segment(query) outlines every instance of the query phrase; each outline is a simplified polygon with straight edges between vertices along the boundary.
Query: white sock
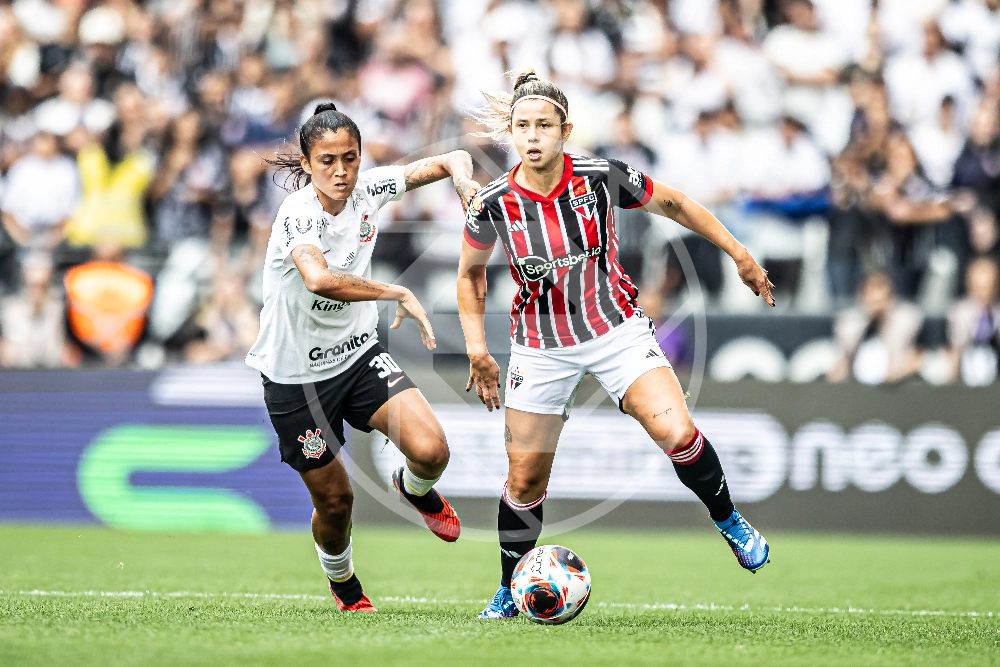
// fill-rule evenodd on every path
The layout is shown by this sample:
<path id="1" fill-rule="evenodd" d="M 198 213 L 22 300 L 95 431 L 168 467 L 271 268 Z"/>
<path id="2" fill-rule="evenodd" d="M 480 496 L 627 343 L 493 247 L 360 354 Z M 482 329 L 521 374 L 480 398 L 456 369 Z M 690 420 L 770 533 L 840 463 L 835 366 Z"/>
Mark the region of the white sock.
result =
<path id="1" fill-rule="evenodd" d="M 403 482 L 405 490 L 412 495 L 419 496 L 426 495 L 440 478 L 440 476 L 430 480 L 423 479 L 416 476 L 410 471 L 408 467 L 404 465 Z"/>
<path id="2" fill-rule="evenodd" d="M 322 550 L 317 543 L 316 549 L 321 565 L 328 578 L 335 582 L 340 582 L 347 581 L 353 575 L 352 546 L 352 539 L 344 552 L 338 555 L 331 555 Z"/>

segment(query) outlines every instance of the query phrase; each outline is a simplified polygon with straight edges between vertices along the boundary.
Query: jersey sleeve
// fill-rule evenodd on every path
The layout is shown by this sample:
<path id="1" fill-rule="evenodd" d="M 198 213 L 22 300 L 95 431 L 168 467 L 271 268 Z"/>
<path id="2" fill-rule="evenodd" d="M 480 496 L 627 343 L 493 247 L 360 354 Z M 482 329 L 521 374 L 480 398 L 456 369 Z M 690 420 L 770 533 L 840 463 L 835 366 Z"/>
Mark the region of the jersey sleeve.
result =
<path id="1" fill-rule="evenodd" d="M 315 213 L 303 208 L 297 211 L 295 208 L 287 209 L 283 207 L 278 211 L 277 222 L 280 239 L 279 243 L 283 258 L 287 259 L 294 248 L 300 245 L 312 245 L 322 250 L 319 231 L 320 221 Z"/>
<path id="2" fill-rule="evenodd" d="M 362 173 L 357 187 L 363 187 L 367 197 L 379 208 L 392 201 L 399 200 L 405 192 L 406 186 L 403 166 L 384 166 L 370 169 Z"/>
<path id="3" fill-rule="evenodd" d="M 488 206 L 478 196 L 473 198 L 468 207 L 464 235 L 469 244 L 478 249 L 492 248 L 496 241 L 498 236 L 490 215 Z"/>
<path id="4" fill-rule="evenodd" d="M 645 174 L 618 160 L 608 159 L 609 168 L 608 183 L 613 205 L 627 209 L 643 207 L 651 200 L 653 188 L 653 180 Z"/>

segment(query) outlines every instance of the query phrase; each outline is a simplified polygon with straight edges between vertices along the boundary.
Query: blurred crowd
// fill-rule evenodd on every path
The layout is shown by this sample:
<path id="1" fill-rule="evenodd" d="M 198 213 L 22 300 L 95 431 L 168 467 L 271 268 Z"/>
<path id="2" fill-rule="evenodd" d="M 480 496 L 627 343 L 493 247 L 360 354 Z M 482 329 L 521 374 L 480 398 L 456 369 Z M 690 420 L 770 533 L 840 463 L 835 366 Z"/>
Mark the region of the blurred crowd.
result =
<path id="1" fill-rule="evenodd" d="M 781 308 L 797 313 L 838 314 L 834 338 L 838 355 L 829 379 L 846 378 L 877 342 L 888 381 L 917 373 L 930 362 L 918 341 L 926 317 L 947 320 L 948 340 L 930 377 L 940 381 L 996 376 L 1000 229 L 1000 0 L 0 0 L 0 294 L 0 366 L 53 366 L 134 361 L 151 368 L 173 359 L 204 362 L 241 358 L 257 333 L 262 259 L 273 217 L 285 191 L 262 158 L 286 147 L 317 100 L 332 100 L 362 128 L 365 166 L 393 163 L 431 147 L 471 149 L 481 183 L 498 176 L 517 156 L 476 139 L 462 109 L 482 103 L 480 89 L 510 89 L 506 72 L 530 66 L 562 87 L 571 102 L 572 149 L 624 160 L 706 204 L 770 271 Z M 679 227 L 630 212 L 619 223 L 625 268 L 640 281 L 646 311 L 663 318 L 695 293 L 717 312 L 753 312 L 760 307 L 715 247 Z M 385 275 L 398 275 L 423 250 L 420 229 L 460 230 L 461 208 L 446 186 L 409 194 L 391 213 L 395 233 L 383 236 L 375 255 Z M 453 276 L 430 274 L 426 287 L 453 291 Z"/>

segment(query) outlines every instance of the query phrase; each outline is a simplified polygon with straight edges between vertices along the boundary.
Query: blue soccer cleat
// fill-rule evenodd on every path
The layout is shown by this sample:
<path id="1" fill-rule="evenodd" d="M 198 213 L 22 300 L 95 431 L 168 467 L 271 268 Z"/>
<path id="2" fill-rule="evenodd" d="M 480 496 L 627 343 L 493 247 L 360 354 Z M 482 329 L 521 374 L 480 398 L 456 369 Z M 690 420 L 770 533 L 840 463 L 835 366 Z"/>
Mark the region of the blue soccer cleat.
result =
<path id="1" fill-rule="evenodd" d="M 728 520 L 721 522 L 715 522 L 720 532 L 726 540 L 741 566 L 753 573 L 760 569 L 769 562 L 769 546 L 765 538 L 743 518 L 735 508 Z"/>
<path id="2" fill-rule="evenodd" d="M 483 619 L 503 619 L 516 617 L 519 612 L 513 600 L 510 587 L 500 586 L 492 600 L 483 611 L 479 614 L 478 618 Z"/>

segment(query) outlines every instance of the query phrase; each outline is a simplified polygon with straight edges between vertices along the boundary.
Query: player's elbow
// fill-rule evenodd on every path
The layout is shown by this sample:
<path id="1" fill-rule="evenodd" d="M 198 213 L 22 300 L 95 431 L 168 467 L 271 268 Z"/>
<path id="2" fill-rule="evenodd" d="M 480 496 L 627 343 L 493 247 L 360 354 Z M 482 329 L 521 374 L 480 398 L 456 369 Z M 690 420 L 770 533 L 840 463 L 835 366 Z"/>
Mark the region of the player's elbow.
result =
<path id="1" fill-rule="evenodd" d="M 303 282 L 307 290 L 313 293 L 317 293 L 325 287 L 327 282 L 319 272 L 308 272 L 302 274 Z"/>

